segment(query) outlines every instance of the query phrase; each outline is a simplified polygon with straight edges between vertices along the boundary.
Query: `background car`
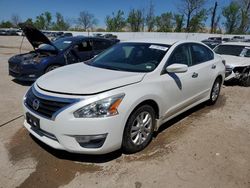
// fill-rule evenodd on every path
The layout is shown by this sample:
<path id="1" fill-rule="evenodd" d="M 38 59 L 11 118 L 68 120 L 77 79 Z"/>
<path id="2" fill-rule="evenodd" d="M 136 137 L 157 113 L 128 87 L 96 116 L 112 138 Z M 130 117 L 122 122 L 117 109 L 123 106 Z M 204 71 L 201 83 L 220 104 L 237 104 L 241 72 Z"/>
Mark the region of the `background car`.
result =
<path id="1" fill-rule="evenodd" d="M 55 41 L 62 38 L 68 37 L 72 37 L 74 35 L 71 33 L 59 33 L 61 34 L 56 34 L 58 35 L 50 40 Z"/>
<path id="2" fill-rule="evenodd" d="M 208 39 L 204 40 L 201 41 L 212 49 L 216 47 L 218 45 L 222 43 L 222 38 L 220 37 L 209 37 Z"/>
<path id="3" fill-rule="evenodd" d="M 229 40 L 232 42 L 244 42 L 245 38 L 244 36 L 234 36 Z"/>
<path id="4" fill-rule="evenodd" d="M 218 46 L 214 49 L 215 53 L 220 54 L 222 57 L 226 62 L 226 76 L 225 81 L 238 81 L 240 85 L 245 86 L 250 86 L 250 45 L 249 43 L 239 42 L 227 42 L 229 43 L 225 43 Z"/>
<path id="5" fill-rule="evenodd" d="M 16 36 L 21 35 L 21 33 L 19 29 L 0 29 L 0 35 L 5 36 Z"/>
<path id="6" fill-rule="evenodd" d="M 80 63 L 64 67 L 44 75 L 38 79 L 24 97 L 24 113 L 26 118 L 24 124 L 28 131 L 38 139 L 54 148 L 76 153 L 97 154 L 104 154 L 121 148 L 126 153 L 134 153 L 142 150 L 150 143 L 154 132 L 165 122 L 185 111 L 205 101 L 213 105 L 219 97 L 220 88 L 225 76 L 225 67 L 220 56 L 216 55 L 213 51 L 202 43 L 190 41 L 148 40 L 135 41 L 135 40 L 116 44 L 87 63 Z"/>
<path id="7" fill-rule="evenodd" d="M 70 64 L 88 60 L 92 58 L 99 53 L 113 45 L 115 42 L 111 40 L 91 37 L 85 37 L 81 36 L 75 37 L 66 37 L 52 42 L 41 32 L 32 26 L 24 26 L 22 29 L 27 38 L 31 44 L 34 48 L 34 51 L 27 53 L 14 56 L 9 59 L 9 74 L 18 80 L 27 81 L 33 81 L 43 74 L 52 70 L 59 67 Z"/>
<path id="8" fill-rule="evenodd" d="M 7 35 L 7 31 L 8 33 L 7 29 L 0 29 L 0 36 L 3 36 Z"/>

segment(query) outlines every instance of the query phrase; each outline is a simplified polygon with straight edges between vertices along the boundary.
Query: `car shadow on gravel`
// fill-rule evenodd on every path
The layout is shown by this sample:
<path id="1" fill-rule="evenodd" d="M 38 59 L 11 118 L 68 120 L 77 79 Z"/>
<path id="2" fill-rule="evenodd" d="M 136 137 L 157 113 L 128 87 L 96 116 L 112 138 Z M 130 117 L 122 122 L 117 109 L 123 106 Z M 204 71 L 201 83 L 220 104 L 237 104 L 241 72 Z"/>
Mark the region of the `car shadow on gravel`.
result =
<path id="1" fill-rule="evenodd" d="M 239 86 L 240 84 L 238 80 L 232 80 L 228 81 L 224 81 L 224 84 L 222 85 L 229 86 Z"/>
<path id="2" fill-rule="evenodd" d="M 184 119 L 188 117 L 193 118 L 197 118 L 201 116 L 202 114 L 207 113 L 211 110 L 216 109 L 214 108 L 219 108 L 224 106 L 226 102 L 226 98 L 224 95 L 220 95 L 220 96 L 215 104 L 211 106 L 208 105 L 207 102 L 204 102 L 186 111 L 172 119 L 168 121 L 159 127 L 158 131 L 156 132 L 155 133 L 154 137 L 155 137 L 162 132 L 172 126 L 180 122 Z"/>
<path id="3" fill-rule="evenodd" d="M 31 81 L 22 81 L 15 79 L 13 79 L 11 80 L 17 84 L 24 86 L 30 86 L 35 82 Z"/>
<path id="4" fill-rule="evenodd" d="M 157 150 L 160 147 L 166 143 L 161 138 L 157 136 L 170 128 L 172 128 L 176 126 L 183 120 L 188 117 L 190 117 L 190 119 L 195 119 L 199 117 L 204 113 L 208 113 L 210 110 L 224 106 L 226 99 L 222 94 L 214 106 L 209 106 L 205 103 L 200 104 L 170 120 L 162 125 L 154 135 L 154 139 L 158 143 L 152 143 L 144 150 L 138 153 L 141 154 L 146 154 L 153 151 L 153 150 Z M 64 160 L 81 162 L 94 163 L 104 163 L 117 159 L 122 156 L 122 154 L 128 155 L 121 150 L 122 149 L 107 154 L 99 155 L 92 155 L 80 154 L 70 153 L 66 151 L 61 150 L 57 150 L 48 146 L 42 142 L 40 141 L 30 134 L 30 136 L 37 144 L 37 145 L 50 154 L 59 159 L 63 159 Z M 179 132 L 178 132 L 174 131 L 174 140 L 181 133 Z M 187 126 L 185 127 L 181 125 L 180 128 L 182 129 L 181 132 L 185 132 L 185 128 L 189 127 Z M 184 124 L 188 124 L 191 122 L 186 120 Z M 173 131 L 169 131 L 167 132 L 171 132 Z"/>
<path id="5" fill-rule="evenodd" d="M 118 158 L 123 154 L 122 150 L 118 150 L 108 154 L 100 155 L 90 155 L 80 154 L 70 153 L 66 151 L 61 150 L 57 150 L 50 147 L 40 141 L 30 134 L 31 138 L 43 149 L 57 158 L 66 160 L 82 162 L 97 163 L 103 163 L 111 161 Z M 202 105 L 197 106 L 186 112 L 169 121 L 161 126 L 154 136 L 156 137 L 158 134 L 162 132 L 166 129 L 177 123 L 186 117 L 190 115 L 195 112 L 199 111 L 200 109 L 204 108 L 205 104 L 200 104 Z"/>
<path id="6" fill-rule="evenodd" d="M 113 160 L 118 158 L 122 155 L 122 151 L 120 150 L 118 150 L 108 154 L 98 155 L 90 155 L 82 154 L 70 153 L 66 151 L 61 150 L 57 150 L 48 146 L 30 134 L 30 137 L 43 149 L 57 158 L 65 160 L 75 161 L 79 162 L 96 163 L 105 163 Z"/>

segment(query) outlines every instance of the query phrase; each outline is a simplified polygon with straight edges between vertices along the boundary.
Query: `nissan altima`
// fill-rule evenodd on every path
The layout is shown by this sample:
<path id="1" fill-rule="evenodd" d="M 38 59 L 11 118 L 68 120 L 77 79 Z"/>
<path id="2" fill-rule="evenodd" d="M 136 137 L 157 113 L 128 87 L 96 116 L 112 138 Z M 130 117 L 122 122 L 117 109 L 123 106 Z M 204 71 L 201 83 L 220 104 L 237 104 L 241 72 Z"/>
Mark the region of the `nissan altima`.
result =
<path id="1" fill-rule="evenodd" d="M 23 103 L 25 118 L 24 125 L 31 134 L 44 143 L 56 149 L 65 150 L 70 152 L 92 154 L 104 154 L 121 148 L 126 153 L 133 153 L 143 150 L 150 142 L 155 131 L 165 122 L 200 103 L 214 104 L 219 97 L 220 89 L 225 77 L 225 66 L 220 56 L 215 54 L 211 49 L 199 42 L 188 41 L 150 40 L 122 42 L 108 49 L 90 61 L 66 66 L 52 71 L 39 78 L 28 91 L 24 97 Z"/>

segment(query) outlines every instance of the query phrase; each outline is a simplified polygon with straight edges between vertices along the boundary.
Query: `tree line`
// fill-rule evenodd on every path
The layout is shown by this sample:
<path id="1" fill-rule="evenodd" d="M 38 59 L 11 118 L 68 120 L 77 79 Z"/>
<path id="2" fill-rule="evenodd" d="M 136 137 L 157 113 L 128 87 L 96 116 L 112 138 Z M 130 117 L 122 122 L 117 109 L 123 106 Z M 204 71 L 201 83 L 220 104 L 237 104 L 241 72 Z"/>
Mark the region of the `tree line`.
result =
<path id="1" fill-rule="evenodd" d="M 138 32 L 142 31 L 155 32 L 201 32 L 220 33 L 224 32 L 230 34 L 242 34 L 249 33 L 250 21 L 250 0 L 231 0 L 231 2 L 223 7 L 215 0 L 212 7 L 208 7 L 206 0 L 179 0 L 179 4 L 176 12 L 165 12 L 159 15 L 155 15 L 155 6 L 151 1 L 147 8 L 140 9 L 134 8 L 126 13 L 122 10 L 119 10 L 105 17 L 105 21 L 106 29 L 98 28 L 98 21 L 95 16 L 95 15 L 85 10 L 80 12 L 77 19 L 65 19 L 61 13 L 57 12 L 54 19 L 52 19 L 52 14 L 47 11 L 37 16 L 34 20 L 30 18 L 24 21 L 24 23 L 31 24 L 39 29 L 46 30 L 65 30 L 90 31 L 103 31 L 120 32 L 125 31 Z M 0 23 L 0 27 L 4 28 L 13 27 L 17 27 L 22 22 L 20 17 L 16 14 L 14 14 L 9 21 L 3 21 Z"/>

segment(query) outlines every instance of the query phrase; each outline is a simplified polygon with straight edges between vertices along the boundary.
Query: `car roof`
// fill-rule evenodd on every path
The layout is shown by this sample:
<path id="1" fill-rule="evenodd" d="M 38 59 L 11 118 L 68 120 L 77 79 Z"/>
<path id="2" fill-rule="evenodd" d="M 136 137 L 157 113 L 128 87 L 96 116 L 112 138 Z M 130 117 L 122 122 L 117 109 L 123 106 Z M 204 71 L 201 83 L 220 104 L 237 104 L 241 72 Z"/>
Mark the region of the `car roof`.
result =
<path id="1" fill-rule="evenodd" d="M 74 36 L 64 37 L 64 39 L 73 40 L 71 41 L 76 41 L 84 39 L 98 39 L 111 41 L 108 39 L 98 37 L 86 36 L 80 35 L 78 36 Z"/>
<path id="2" fill-rule="evenodd" d="M 223 45 L 228 45 L 241 46 L 249 46 L 250 48 L 250 43 L 248 42 L 227 42 L 225 43 L 220 44 Z"/>
<path id="3" fill-rule="evenodd" d="M 129 43 L 127 42 L 136 43 L 152 43 L 159 44 L 172 45 L 176 43 L 186 43 L 190 42 L 191 43 L 195 43 L 202 44 L 202 43 L 198 41 L 187 40 L 183 40 L 167 39 L 136 39 L 132 40 L 122 41 L 124 43 Z"/>

